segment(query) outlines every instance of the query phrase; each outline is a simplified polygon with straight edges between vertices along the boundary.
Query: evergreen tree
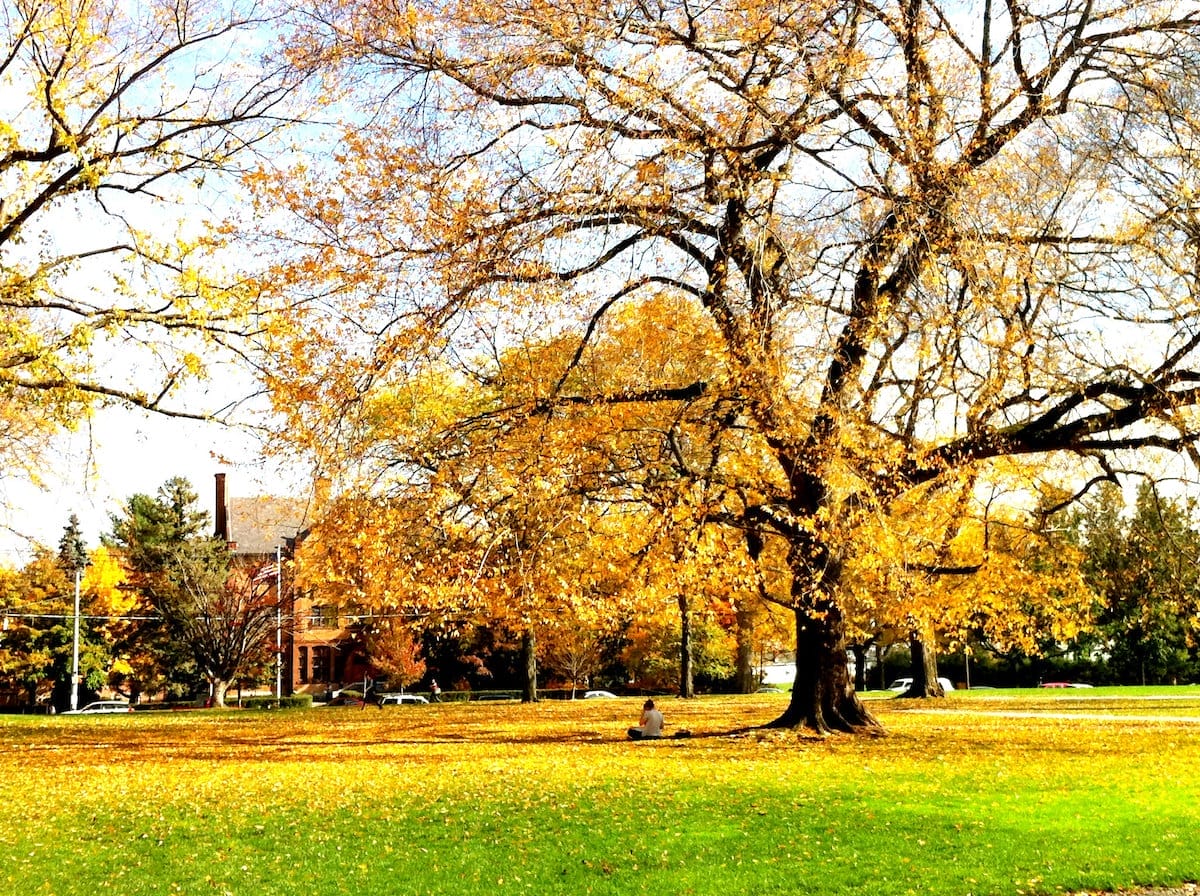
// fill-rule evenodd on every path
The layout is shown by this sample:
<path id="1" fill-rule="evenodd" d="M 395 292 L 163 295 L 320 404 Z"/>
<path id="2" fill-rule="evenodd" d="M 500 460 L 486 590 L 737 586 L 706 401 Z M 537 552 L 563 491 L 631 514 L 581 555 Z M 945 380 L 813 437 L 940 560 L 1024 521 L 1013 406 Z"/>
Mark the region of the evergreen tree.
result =
<path id="1" fill-rule="evenodd" d="M 1200 552 L 1200 536 L 1193 524 L 1194 505 L 1161 495 L 1151 482 L 1139 487 L 1133 511 L 1129 513 L 1120 490 L 1114 485 L 1104 487 L 1077 517 L 1087 553 L 1086 572 L 1094 588 L 1105 596 L 1100 625 L 1110 673 L 1120 683 L 1135 684 L 1164 683 L 1193 677 L 1200 673 L 1196 642 L 1200 632 L 1199 578 L 1195 561 Z"/>
<path id="2" fill-rule="evenodd" d="M 183 581 L 196 568 L 210 568 L 216 575 L 229 569 L 224 543 L 207 535 L 208 515 L 198 508 L 198 496 L 185 478 L 175 477 L 166 481 L 154 496 L 138 493 L 127 499 L 120 513 L 111 515 L 111 532 L 102 540 L 120 552 L 129 570 L 129 584 L 140 595 L 142 619 L 128 631 L 122 649 L 137 660 L 125 684 L 131 698 L 144 691 L 165 690 L 169 698 L 191 697 L 201 681 L 195 657 L 182 635 L 189 614 Z"/>
<path id="3" fill-rule="evenodd" d="M 204 539 L 209 520 L 207 514 L 197 507 L 198 497 L 186 479 L 174 476 L 161 486 L 156 496 L 135 493 L 126 503 L 121 513 L 111 515 L 112 532 L 105 542 L 120 547 L 132 571 L 149 575 L 161 573 L 184 544 L 209 540 L 222 547 L 217 539 Z"/>
<path id="4" fill-rule="evenodd" d="M 68 524 L 64 529 L 64 533 L 59 543 L 59 562 L 64 570 L 72 574 L 79 572 L 86 568 L 89 562 L 88 555 L 84 544 L 79 520 L 76 514 L 72 514 L 69 518 Z"/>
<path id="5" fill-rule="evenodd" d="M 87 552 L 83 542 L 80 524 L 77 516 L 72 514 L 60 540 L 58 558 L 61 566 L 71 580 L 69 584 L 72 590 L 72 615 L 70 632 L 71 660 L 67 672 L 70 697 L 70 708 L 74 711 L 78 706 L 79 649 L 81 636 L 80 595 L 82 575 L 88 564 Z"/>
<path id="6" fill-rule="evenodd" d="M 149 643 L 169 690 L 185 691 L 201 678 L 208 684 L 215 705 L 223 705 L 226 690 L 236 678 L 258 664 L 278 621 L 269 583 L 255 582 L 251 576 L 231 569 L 227 546 L 223 540 L 208 533 L 209 517 L 197 507 L 198 498 L 187 479 L 172 478 L 161 487 L 156 497 L 135 494 L 126 504 L 122 515 L 113 515 L 110 542 L 123 551 L 131 571 L 131 580 L 154 617 L 134 634 L 144 644 Z"/>

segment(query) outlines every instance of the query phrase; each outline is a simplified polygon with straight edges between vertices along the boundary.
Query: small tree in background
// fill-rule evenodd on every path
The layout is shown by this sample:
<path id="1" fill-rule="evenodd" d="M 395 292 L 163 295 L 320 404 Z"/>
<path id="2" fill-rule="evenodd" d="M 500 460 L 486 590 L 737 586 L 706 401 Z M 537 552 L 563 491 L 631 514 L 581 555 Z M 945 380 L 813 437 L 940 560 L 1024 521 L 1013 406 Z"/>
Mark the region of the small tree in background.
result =
<path id="1" fill-rule="evenodd" d="M 30 563 L 18 571 L 5 570 L 0 579 L 0 601 L 5 611 L 5 628 L 0 639 L 0 686 L 18 703 L 30 708 L 49 698 L 56 671 L 56 661 L 62 658 L 56 649 L 60 647 L 61 626 L 51 625 L 48 617 L 66 613 L 66 583 L 64 573 L 49 553 L 41 548 Z"/>
<path id="2" fill-rule="evenodd" d="M 80 596 L 82 575 L 89 562 L 77 515 L 72 514 L 60 540 L 58 557 L 60 565 L 72 580 L 73 588 L 72 651 L 72 660 L 70 668 L 70 708 L 74 711 L 78 706 L 80 620 Z"/>
<path id="3" fill-rule="evenodd" d="M 572 700 L 579 685 L 587 685 L 604 665 L 606 649 L 612 645 L 617 621 L 595 612 L 596 604 L 585 601 L 567 602 L 544 629 L 541 641 L 542 662 L 549 669 L 570 681 Z"/>
<path id="4" fill-rule="evenodd" d="M 367 634 L 367 652 L 370 663 L 388 678 L 389 685 L 404 689 L 419 681 L 425 674 L 427 666 L 421 655 L 420 643 L 414 638 L 408 622 L 394 615 L 386 615 L 375 620 Z"/>
<path id="5" fill-rule="evenodd" d="M 158 602 L 171 634 L 192 657 L 199 672 L 209 685 L 213 706 L 224 707 L 228 688 L 240 677 L 253 668 L 262 666 L 269 653 L 278 624 L 277 604 L 273 596 L 274 590 L 270 582 L 259 582 L 247 571 L 228 568 L 228 559 L 212 548 L 212 540 L 184 545 L 168 566 L 168 586 L 158 593 Z"/>
<path id="6" fill-rule="evenodd" d="M 58 557 L 61 567 L 68 573 L 82 573 L 90 563 L 90 559 L 82 537 L 80 522 L 76 514 L 71 514 L 59 543 Z"/>
<path id="7" fill-rule="evenodd" d="M 138 596 L 137 620 L 128 628 L 118 646 L 119 653 L 129 658 L 129 672 L 117 676 L 113 684 L 134 699 L 141 692 L 165 691 L 169 697 L 191 697 L 197 683 L 197 670 L 193 659 L 170 630 L 163 604 L 171 588 L 166 572 L 170 558 L 187 542 L 205 538 L 209 518 L 196 507 L 198 497 L 184 478 L 173 478 L 164 483 L 155 495 L 136 493 L 127 500 L 119 513 L 111 515 L 111 531 L 101 539 L 117 553 L 128 572 L 128 587 Z"/>

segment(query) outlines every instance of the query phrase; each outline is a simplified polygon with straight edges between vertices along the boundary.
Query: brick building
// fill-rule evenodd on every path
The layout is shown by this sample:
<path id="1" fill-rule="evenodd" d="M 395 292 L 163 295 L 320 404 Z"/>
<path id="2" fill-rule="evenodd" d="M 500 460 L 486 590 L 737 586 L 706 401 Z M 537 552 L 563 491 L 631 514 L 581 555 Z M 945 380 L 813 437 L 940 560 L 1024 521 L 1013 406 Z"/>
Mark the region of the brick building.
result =
<path id="1" fill-rule="evenodd" d="M 323 498 L 320 494 L 304 498 L 269 496 L 229 497 L 225 473 L 215 474 L 215 534 L 229 545 L 233 564 L 251 570 L 256 580 L 274 580 L 282 608 L 279 631 L 281 664 L 278 683 L 282 694 L 308 693 L 320 698 L 338 684 L 363 680 L 367 667 L 356 619 L 335 604 L 319 601 L 293 587 L 295 551 L 313 524 Z"/>

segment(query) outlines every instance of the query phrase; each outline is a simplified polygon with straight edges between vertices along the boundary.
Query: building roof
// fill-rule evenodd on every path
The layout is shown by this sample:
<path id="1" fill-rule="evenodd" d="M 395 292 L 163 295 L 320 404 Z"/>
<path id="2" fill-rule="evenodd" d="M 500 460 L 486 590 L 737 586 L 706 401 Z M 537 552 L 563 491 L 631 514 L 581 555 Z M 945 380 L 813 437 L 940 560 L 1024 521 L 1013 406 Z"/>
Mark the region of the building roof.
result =
<path id="1" fill-rule="evenodd" d="M 233 554 L 271 554 L 288 539 L 293 539 L 313 522 L 310 518 L 311 503 L 308 499 L 290 498 L 274 496 L 250 496 L 228 498 L 228 537 Z"/>

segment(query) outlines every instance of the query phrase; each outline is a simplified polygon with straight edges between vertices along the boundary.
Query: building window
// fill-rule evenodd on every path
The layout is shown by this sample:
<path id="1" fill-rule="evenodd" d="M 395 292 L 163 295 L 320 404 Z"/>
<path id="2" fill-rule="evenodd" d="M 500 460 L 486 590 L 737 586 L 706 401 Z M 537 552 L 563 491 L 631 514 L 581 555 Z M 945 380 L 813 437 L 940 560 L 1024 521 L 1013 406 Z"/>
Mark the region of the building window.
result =
<path id="1" fill-rule="evenodd" d="M 306 684 L 309 680 L 309 648 L 303 646 L 298 649 L 298 679 L 301 684 Z"/>
<path id="2" fill-rule="evenodd" d="M 312 681 L 319 683 L 327 683 L 331 681 L 331 649 L 326 646 L 312 647 Z"/>
<path id="3" fill-rule="evenodd" d="M 309 622 L 309 628 L 337 628 L 338 624 L 338 608 L 333 605 L 315 605 L 310 609 Z"/>

